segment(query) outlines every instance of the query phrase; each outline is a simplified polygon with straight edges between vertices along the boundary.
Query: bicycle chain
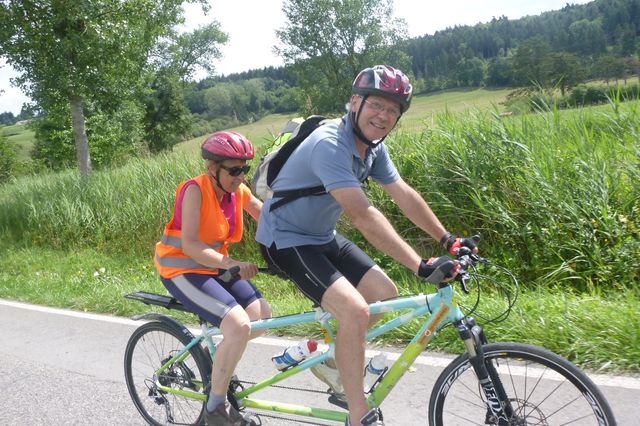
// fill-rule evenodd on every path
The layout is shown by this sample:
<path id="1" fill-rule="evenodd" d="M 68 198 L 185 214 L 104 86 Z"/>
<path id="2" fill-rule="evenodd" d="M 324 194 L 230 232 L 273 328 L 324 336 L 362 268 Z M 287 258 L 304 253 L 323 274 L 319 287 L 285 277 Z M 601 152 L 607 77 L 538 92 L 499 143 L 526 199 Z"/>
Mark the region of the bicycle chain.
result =
<path id="1" fill-rule="evenodd" d="M 326 394 L 330 395 L 330 393 L 326 391 L 322 391 L 304 388 L 300 388 L 287 386 L 277 385 L 273 384 L 275 385 L 270 385 L 270 387 L 290 390 L 302 391 L 305 392 L 322 394 Z M 239 383 L 244 384 L 254 385 L 258 382 L 243 381 L 239 381 Z"/>

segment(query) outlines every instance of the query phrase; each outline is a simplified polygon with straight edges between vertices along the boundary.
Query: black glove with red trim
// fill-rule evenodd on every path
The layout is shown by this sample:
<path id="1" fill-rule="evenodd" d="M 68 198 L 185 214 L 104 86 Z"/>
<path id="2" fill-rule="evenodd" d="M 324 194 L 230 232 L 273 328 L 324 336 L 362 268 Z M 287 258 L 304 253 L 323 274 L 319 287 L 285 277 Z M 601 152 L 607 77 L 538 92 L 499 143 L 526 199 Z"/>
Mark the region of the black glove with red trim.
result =
<path id="1" fill-rule="evenodd" d="M 452 234 L 447 232 L 440 240 L 441 245 L 450 253 L 455 256 L 462 247 L 466 247 L 472 252 L 477 249 L 477 244 L 480 240 L 480 235 L 475 235 L 469 238 L 461 238 Z"/>
<path id="2" fill-rule="evenodd" d="M 431 258 L 421 261 L 417 274 L 420 277 L 429 283 L 438 284 L 454 277 L 459 268 L 459 264 L 455 261 L 447 256 L 443 256 L 436 258 Z"/>

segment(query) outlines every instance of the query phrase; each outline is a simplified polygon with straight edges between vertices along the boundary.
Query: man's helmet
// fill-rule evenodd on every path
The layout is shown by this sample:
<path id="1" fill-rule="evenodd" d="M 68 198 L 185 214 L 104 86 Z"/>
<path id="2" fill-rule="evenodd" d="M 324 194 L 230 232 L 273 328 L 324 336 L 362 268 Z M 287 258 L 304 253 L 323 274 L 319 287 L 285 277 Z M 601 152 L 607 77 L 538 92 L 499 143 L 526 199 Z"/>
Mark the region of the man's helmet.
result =
<path id="1" fill-rule="evenodd" d="M 401 71 L 386 65 L 376 65 L 376 66 L 362 70 L 355 79 L 352 86 L 352 93 L 365 96 L 370 95 L 380 96 L 390 99 L 399 103 L 403 114 L 409 108 L 412 95 L 412 87 L 406 75 Z"/>
<path id="2" fill-rule="evenodd" d="M 201 153 L 203 158 L 215 161 L 221 161 L 229 159 L 248 160 L 253 159 L 254 155 L 254 149 L 251 142 L 241 134 L 231 131 L 221 131 L 213 134 L 206 139 L 201 146 Z"/>

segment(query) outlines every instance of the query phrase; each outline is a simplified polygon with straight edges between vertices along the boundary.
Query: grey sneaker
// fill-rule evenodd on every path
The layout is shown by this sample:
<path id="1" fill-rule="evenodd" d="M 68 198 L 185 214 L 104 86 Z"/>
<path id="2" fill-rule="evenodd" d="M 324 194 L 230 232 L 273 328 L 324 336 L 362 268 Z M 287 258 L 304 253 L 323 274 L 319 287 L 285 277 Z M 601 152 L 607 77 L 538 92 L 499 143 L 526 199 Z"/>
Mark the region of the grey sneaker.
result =
<path id="1" fill-rule="evenodd" d="M 346 401 L 343 385 L 342 385 L 338 370 L 335 368 L 328 367 L 324 362 L 310 368 L 311 372 L 320 380 L 329 386 L 329 391 L 338 399 L 342 401 Z"/>
<path id="2" fill-rule="evenodd" d="M 256 424 L 254 422 L 246 419 L 232 406 L 226 401 L 218 405 L 214 411 L 210 412 L 205 408 L 205 424 L 208 426 L 251 426 Z"/>
<path id="3" fill-rule="evenodd" d="M 384 426 L 382 419 L 382 414 L 379 408 L 372 408 L 361 418 L 360 423 L 361 426 Z M 348 416 L 345 425 L 347 426 L 351 425 L 349 418 Z"/>

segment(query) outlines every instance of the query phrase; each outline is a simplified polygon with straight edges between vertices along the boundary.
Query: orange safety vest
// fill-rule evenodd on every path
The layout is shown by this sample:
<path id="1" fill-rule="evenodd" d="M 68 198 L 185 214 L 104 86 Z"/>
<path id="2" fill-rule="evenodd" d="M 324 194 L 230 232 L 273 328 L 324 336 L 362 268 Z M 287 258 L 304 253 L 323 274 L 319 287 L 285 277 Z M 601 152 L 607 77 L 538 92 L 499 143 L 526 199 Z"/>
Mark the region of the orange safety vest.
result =
<path id="1" fill-rule="evenodd" d="M 225 217 L 215 193 L 211 179 L 207 174 L 203 174 L 193 179 L 200 189 L 201 197 L 200 220 L 198 234 L 199 240 L 223 255 L 227 256 L 229 244 L 241 241 L 243 230 L 243 207 L 250 202 L 251 191 L 242 183 L 236 192 L 235 221 L 235 228 L 233 234 L 229 236 L 229 224 Z M 185 254 L 182 250 L 181 229 L 173 229 L 174 216 L 165 227 L 161 240 L 156 245 L 154 260 L 155 265 L 161 277 L 170 278 L 187 273 L 196 273 L 214 275 L 218 275 L 218 270 L 201 264 Z M 176 203 L 183 187 L 188 181 L 179 184 L 176 190 Z M 177 207 L 174 203 L 174 213 Z"/>

